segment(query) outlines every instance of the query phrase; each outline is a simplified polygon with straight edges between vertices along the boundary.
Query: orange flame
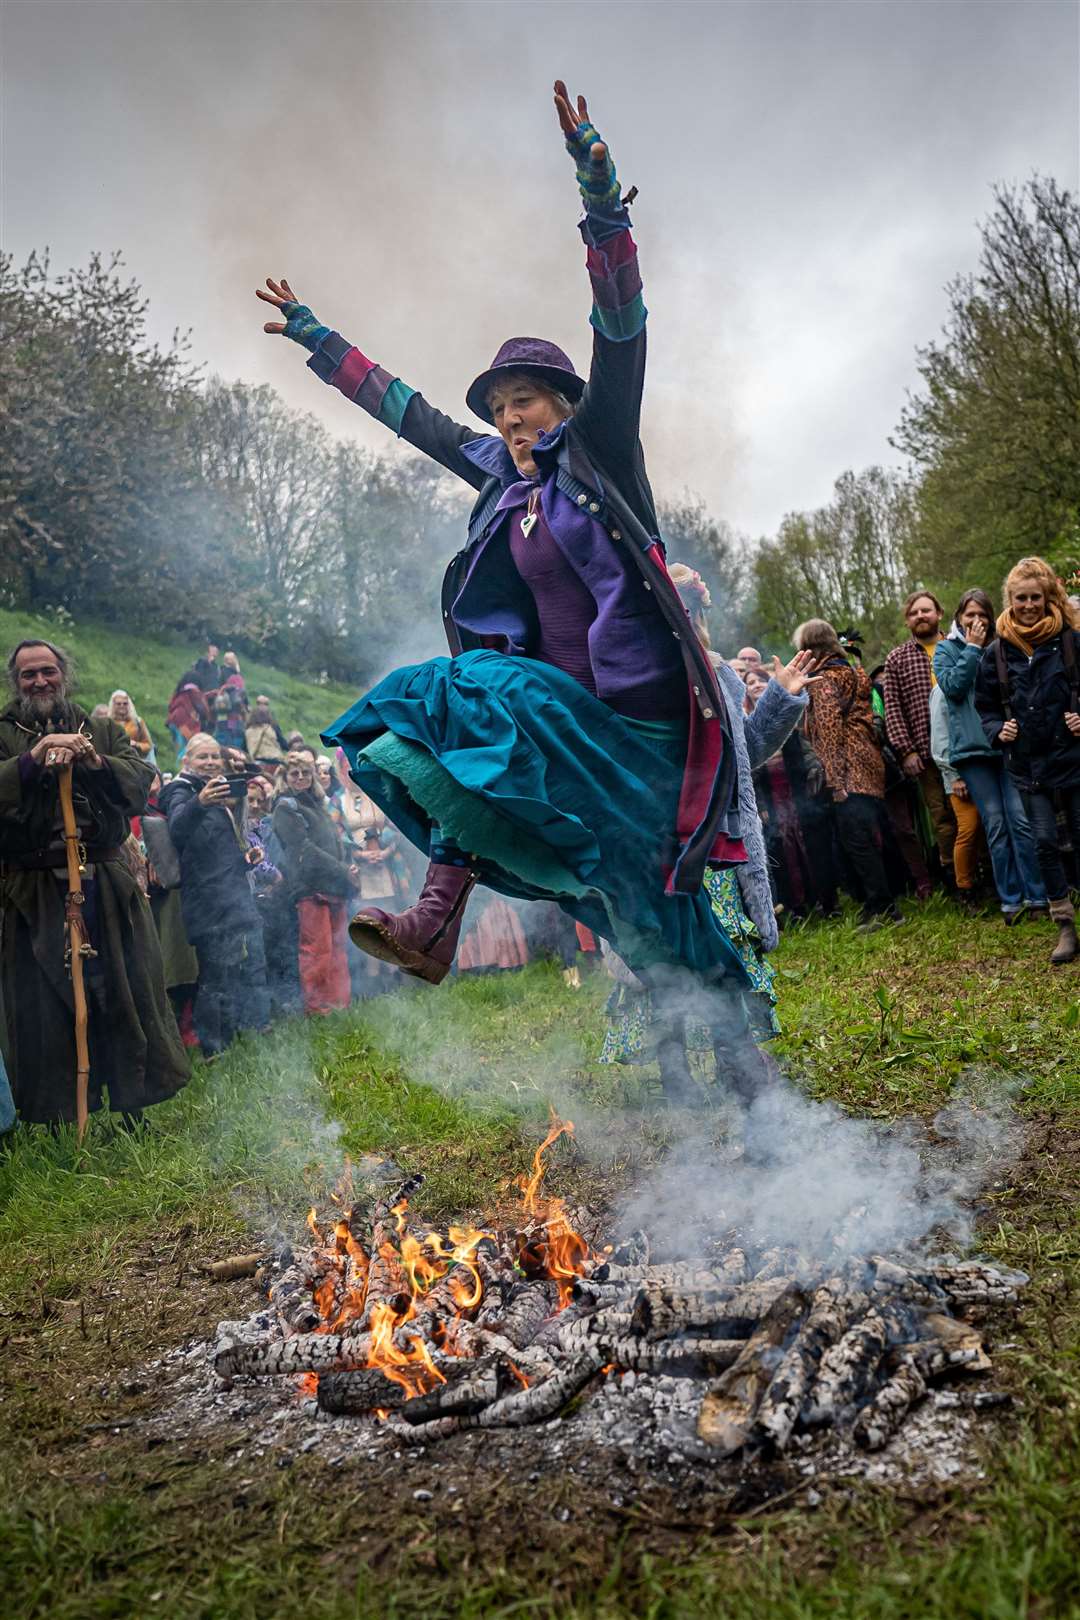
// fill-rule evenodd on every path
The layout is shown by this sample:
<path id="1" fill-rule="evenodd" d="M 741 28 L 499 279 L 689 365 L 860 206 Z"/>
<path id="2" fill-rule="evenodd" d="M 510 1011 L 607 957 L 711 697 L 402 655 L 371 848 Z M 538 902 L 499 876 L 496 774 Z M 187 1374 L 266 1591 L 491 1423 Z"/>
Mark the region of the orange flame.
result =
<path id="1" fill-rule="evenodd" d="M 523 1193 L 524 1213 L 538 1218 L 540 1229 L 518 1234 L 518 1261 L 527 1275 L 548 1277 L 556 1281 L 558 1288 L 558 1306 L 560 1310 L 570 1303 L 573 1281 L 584 1273 L 591 1254 L 587 1243 L 571 1226 L 566 1216 L 563 1202 L 560 1198 L 542 1199 L 540 1195 L 545 1169 L 544 1154 L 563 1135 L 573 1136 L 574 1122 L 560 1120 L 552 1109 L 548 1134 L 534 1153 L 531 1177 L 520 1177 L 518 1184 Z"/>
<path id="2" fill-rule="evenodd" d="M 534 1153 L 531 1176 L 527 1179 L 523 1176 L 517 1182 L 523 1193 L 523 1207 L 526 1214 L 536 1213 L 536 1202 L 545 1172 L 544 1156 L 548 1149 L 564 1134 L 572 1136 L 575 1128 L 573 1122 L 560 1120 L 552 1108 L 550 1114 L 550 1126 L 547 1136 Z"/>

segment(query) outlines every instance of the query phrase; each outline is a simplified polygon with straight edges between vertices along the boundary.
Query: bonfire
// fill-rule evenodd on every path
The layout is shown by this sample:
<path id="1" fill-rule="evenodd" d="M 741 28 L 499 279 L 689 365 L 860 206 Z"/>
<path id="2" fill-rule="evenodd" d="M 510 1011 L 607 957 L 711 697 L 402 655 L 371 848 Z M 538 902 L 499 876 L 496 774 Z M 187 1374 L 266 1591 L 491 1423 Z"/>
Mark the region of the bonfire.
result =
<path id="1" fill-rule="evenodd" d="M 865 1450 L 881 1449 L 935 1382 L 959 1383 L 953 1402 L 977 1409 L 1005 1403 L 1007 1396 L 984 1385 L 991 1366 L 982 1326 L 991 1307 L 1014 1304 L 1028 1277 L 976 1261 L 895 1258 L 860 1252 L 859 1229 L 867 1208 L 857 1206 L 835 1227 L 829 1259 L 809 1261 L 792 1248 L 755 1251 L 732 1242 L 692 1261 L 651 1263 L 648 1236 L 637 1232 L 619 1246 L 594 1247 L 578 1229 L 584 1223 L 561 1199 L 544 1194 L 546 1155 L 574 1126 L 555 1117 L 524 1178 L 519 1223 L 510 1230 L 469 1226 L 426 1227 L 410 1210 L 422 1179 L 414 1176 L 363 1214 L 346 1181 L 331 1221 L 309 1213 L 310 1249 L 278 1256 L 268 1281 L 274 1331 L 255 1341 L 222 1327 L 212 1360 L 219 1378 L 295 1378 L 324 1412 L 374 1421 L 411 1440 L 433 1440 L 458 1430 L 508 1428 L 551 1420 L 597 1379 L 629 1377 L 655 1380 L 659 1400 L 678 1390 L 677 1417 L 695 1454 L 719 1459 L 757 1451 L 775 1454 L 825 1428 L 844 1429 Z"/>

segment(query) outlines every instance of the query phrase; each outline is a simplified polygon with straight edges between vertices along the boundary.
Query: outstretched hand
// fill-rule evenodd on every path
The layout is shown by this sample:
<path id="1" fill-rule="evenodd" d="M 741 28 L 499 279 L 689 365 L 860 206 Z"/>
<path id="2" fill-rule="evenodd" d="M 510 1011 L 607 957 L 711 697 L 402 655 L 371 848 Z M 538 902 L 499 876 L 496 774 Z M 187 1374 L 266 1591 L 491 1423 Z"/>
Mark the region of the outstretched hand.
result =
<path id="1" fill-rule="evenodd" d="M 575 162 L 578 184 L 587 207 L 609 210 L 617 209 L 621 203 L 619 183 L 607 144 L 601 140 L 590 119 L 585 96 L 576 97 L 576 107 L 572 104 L 564 82 L 558 79 L 554 86 L 554 102 L 567 147 Z"/>
<path id="2" fill-rule="evenodd" d="M 784 666 L 778 656 L 772 658 L 772 677 L 792 696 L 798 696 L 812 680 L 818 678 L 813 672 L 817 667 L 817 660 L 813 652 L 807 649 L 797 653 L 789 663 Z"/>
<path id="3" fill-rule="evenodd" d="M 268 277 L 266 283 L 267 291 L 262 288 L 256 288 L 256 297 L 274 306 L 280 310 L 284 310 L 286 305 L 299 304 L 300 300 L 283 277 L 279 282 Z M 264 322 L 264 331 L 273 334 L 285 334 L 285 322 L 272 322 Z"/>
<path id="4" fill-rule="evenodd" d="M 572 106 L 565 83 L 558 79 L 554 85 L 554 101 L 562 131 L 568 140 L 575 138 L 581 125 L 592 126 L 585 97 L 579 95 L 576 99 L 576 112 Z M 589 156 L 593 164 L 602 165 L 607 157 L 607 148 L 604 142 L 598 140 L 590 143 Z"/>
<path id="5" fill-rule="evenodd" d="M 266 322 L 263 329 L 271 335 L 281 335 L 300 344 L 310 352 L 315 352 L 329 333 L 329 329 L 321 324 L 309 307 L 299 302 L 289 284 L 283 277 L 279 283 L 267 277 L 267 287 L 271 290 L 256 289 L 256 296 L 279 309 L 285 318 L 284 322 Z"/>

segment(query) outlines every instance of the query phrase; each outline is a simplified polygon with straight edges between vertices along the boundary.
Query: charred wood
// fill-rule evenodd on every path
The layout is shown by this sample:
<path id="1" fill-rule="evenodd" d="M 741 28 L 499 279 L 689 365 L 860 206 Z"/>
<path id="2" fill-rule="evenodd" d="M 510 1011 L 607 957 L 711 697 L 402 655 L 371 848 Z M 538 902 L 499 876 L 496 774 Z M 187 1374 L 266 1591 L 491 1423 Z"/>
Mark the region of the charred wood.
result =
<path id="1" fill-rule="evenodd" d="M 758 1405 L 771 1379 L 777 1358 L 777 1350 L 806 1306 L 806 1296 L 796 1285 L 788 1283 L 777 1297 L 729 1369 L 721 1375 L 704 1397 L 698 1418 L 697 1431 L 699 1439 L 706 1441 L 719 1455 L 729 1455 L 741 1448 L 749 1437 Z"/>
<path id="2" fill-rule="evenodd" d="M 221 1377 L 278 1375 L 293 1373 L 359 1370 L 366 1366 L 370 1350 L 370 1340 L 350 1338 L 335 1334 L 299 1333 L 280 1341 L 260 1345 L 240 1344 L 227 1346 L 217 1351 L 213 1361 L 214 1370 Z"/>
<path id="3" fill-rule="evenodd" d="M 506 1396 L 473 1418 L 466 1421 L 467 1425 L 486 1428 L 521 1426 L 553 1417 L 596 1374 L 605 1359 L 595 1348 L 581 1352 L 551 1377 L 528 1388 Z"/>
<path id="4" fill-rule="evenodd" d="M 725 1336 L 740 1337 L 740 1327 L 747 1332 L 766 1315 L 791 1285 L 790 1279 L 777 1279 L 740 1285 L 729 1282 L 715 1288 L 688 1290 L 665 1284 L 646 1283 L 639 1291 L 633 1307 L 634 1328 L 648 1337 L 668 1337 L 671 1333 L 709 1326 Z"/>
<path id="5" fill-rule="evenodd" d="M 326 1373 L 319 1377 L 317 1396 L 319 1409 L 335 1415 L 364 1415 L 379 1410 L 395 1410 L 405 1403 L 407 1397 L 403 1388 L 386 1377 L 377 1369 L 372 1368 L 361 1371 Z"/>
<path id="6" fill-rule="evenodd" d="M 836 1421 L 843 1411 L 855 1401 L 872 1377 L 884 1353 L 888 1336 L 887 1324 L 881 1313 L 874 1308 L 844 1333 L 838 1342 L 824 1352 L 803 1416 L 806 1423 L 815 1425 Z"/>
<path id="7" fill-rule="evenodd" d="M 924 1377 L 913 1359 L 906 1357 L 873 1398 L 857 1415 L 853 1431 L 855 1441 L 862 1448 L 873 1451 L 881 1449 L 900 1426 L 911 1407 L 925 1396 L 927 1387 Z"/>
<path id="8" fill-rule="evenodd" d="M 851 1315 L 851 1298 L 840 1279 L 835 1277 L 815 1291 L 809 1313 L 793 1341 L 785 1351 L 761 1400 L 754 1428 L 777 1452 L 784 1449 L 798 1420 L 809 1388 L 816 1374 L 822 1353 L 839 1340 Z"/>
<path id="9" fill-rule="evenodd" d="M 402 1420 L 411 1425 L 418 1425 L 438 1417 L 475 1415 L 513 1390 L 521 1390 L 521 1380 L 502 1355 L 492 1355 L 479 1365 L 458 1378 L 406 1403 L 401 1410 Z"/>

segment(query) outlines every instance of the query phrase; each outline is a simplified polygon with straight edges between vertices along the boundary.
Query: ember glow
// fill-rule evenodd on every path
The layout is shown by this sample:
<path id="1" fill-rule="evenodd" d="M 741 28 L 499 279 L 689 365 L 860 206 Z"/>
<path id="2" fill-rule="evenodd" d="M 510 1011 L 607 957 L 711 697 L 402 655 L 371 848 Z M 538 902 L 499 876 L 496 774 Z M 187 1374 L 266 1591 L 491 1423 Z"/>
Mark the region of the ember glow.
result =
<path id="1" fill-rule="evenodd" d="M 595 1258 L 586 1240 L 574 1229 L 563 1200 L 542 1195 L 547 1153 L 561 1137 L 573 1135 L 573 1123 L 551 1116 L 549 1132 L 534 1154 L 530 1174 L 519 1179 L 526 1222 L 501 1245 L 496 1232 L 468 1225 L 450 1225 L 446 1231 L 412 1229 L 409 1198 L 419 1183 L 415 1177 L 387 1204 L 376 1207 L 368 1249 L 355 1234 L 362 1217 L 354 1205 L 350 1173 L 331 1197 L 342 1213 L 324 1230 L 313 1207 L 306 1220 L 315 1245 L 302 1264 L 310 1276 L 310 1295 L 317 1318 L 310 1331 L 347 1339 L 357 1358 L 355 1364 L 376 1371 L 402 1391 L 406 1401 L 427 1394 L 447 1381 L 439 1362 L 476 1353 L 467 1336 L 490 1286 L 512 1287 L 513 1276 L 555 1283 L 552 1316 L 569 1304 L 574 1282 L 588 1272 Z M 302 1384 L 303 1394 L 318 1392 L 318 1374 L 307 1373 Z M 522 1390 L 530 1387 L 527 1374 L 514 1364 L 510 1371 Z M 278 1281 L 271 1298 L 283 1295 L 283 1280 Z"/>

